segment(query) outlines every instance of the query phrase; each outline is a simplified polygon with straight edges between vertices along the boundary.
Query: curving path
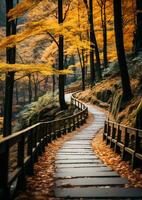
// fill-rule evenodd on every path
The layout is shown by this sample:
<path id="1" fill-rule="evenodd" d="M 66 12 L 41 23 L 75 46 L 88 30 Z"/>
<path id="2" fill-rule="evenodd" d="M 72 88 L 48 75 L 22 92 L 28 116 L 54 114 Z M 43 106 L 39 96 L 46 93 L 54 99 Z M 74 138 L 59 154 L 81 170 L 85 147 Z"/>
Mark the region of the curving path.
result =
<path id="1" fill-rule="evenodd" d="M 104 113 L 99 111 L 91 105 L 88 105 L 89 112 L 91 112 L 94 116 L 94 121 L 92 122 L 87 121 L 88 126 L 82 130 L 75 136 L 70 141 L 66 142 L 62 148 L 58 152 L 56 156 L 56 162 L 55 185 L 55 196 L 62 199 L 110 199 L 142 199 L 142 190 L 133 188 L 124 188 L 123 186 L 128 182 L 126 178 L 121 178 L 117 173 L 113 171 L 102 162 L 94 153 L 92 149 L 91 143 L 92 139 L 98 131 L 98 130 L 104 126 L 104 122 L 106 117 Z M 65 97 L 69 100 L 70 94 Z"/>

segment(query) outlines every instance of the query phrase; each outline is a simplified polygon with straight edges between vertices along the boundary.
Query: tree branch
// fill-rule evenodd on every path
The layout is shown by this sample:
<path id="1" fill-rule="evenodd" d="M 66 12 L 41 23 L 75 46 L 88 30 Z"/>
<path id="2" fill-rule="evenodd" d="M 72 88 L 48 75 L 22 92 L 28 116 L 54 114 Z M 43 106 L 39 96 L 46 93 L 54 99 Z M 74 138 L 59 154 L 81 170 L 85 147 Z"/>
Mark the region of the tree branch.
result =
<path id="1" fill-rule="evenodd" d="M 71 0 L 67 6 L 67 8 L 64 15 L 63 20 L 64 22 L 67 16 L 67 14 L 69 10 L 71 4 Z"/>
<path id="2" fill-rule="evenodd" d="M 49 32 L 47 30 L 47 34 L 51 37 L 58 47 L 59 47 L 59 45 L 57 41 L 53 35 Z"/>

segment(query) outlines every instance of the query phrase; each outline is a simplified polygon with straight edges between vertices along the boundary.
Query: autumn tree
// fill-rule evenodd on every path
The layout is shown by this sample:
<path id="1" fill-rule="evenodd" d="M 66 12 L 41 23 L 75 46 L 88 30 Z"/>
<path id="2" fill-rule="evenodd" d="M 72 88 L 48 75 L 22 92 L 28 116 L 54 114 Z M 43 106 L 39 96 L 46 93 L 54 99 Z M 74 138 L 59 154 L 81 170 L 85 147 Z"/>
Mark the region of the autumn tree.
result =
<path id="1" fill-rule="evenodd" d="M 65 95 L 64 91 L 65 79 L 64 75 L 59 75 L 59 101 L 61 110 L 63 110 L 67 108 L 67 104 L 65 102 Z M 59 59 L 58 63 L 59 65 L 59 70 L 63 70 L 64 68 L 64 38 L 62 34 L 59 34 L 59 42 L 58 49 L 59 55 L 58 53 Z M 61 24 L 63 23 L 63 0 L 58 0 L 58 23 Z"/>
<path id="2" fill-rule="evenodd" d="M 132 94 L 131 89 L 129 76 L 128 71 L 126 60 L 125 54 L 124 43 L 123 37 L 122 14 L 122 1 L 120 0 L 113 0 L 114 12 L 114 24 L 115 32 L 116 46 L 118 59 L 120 71 L 121 78 L 122 82 L 123 96 L 124 101 L 125 101 L 129 100 L 132 96 Z"/>
<path id="3" fill-rule="evenodd" d="M 142 1 L 140 0 L 136 0 L 136 12 L 137 10 L 136 15 L 136 31 L 135 29 L 133 44 L 134 42 L 134 49 L 135 53 L 139 53 L 137 52 L 142 51 L 142 35 L 141 37 L 142 33 Z"/>
<path id="4" fill-rule="evenodd" d="M 14 80 L 14 76 L 15 72 L 8 72 L 6 75 L 5 95 L 4 108 L 4 116 L 3 131 L 3 135 L 6 136 L 11 134 L 11 129 L 12 113 L 13 95 Z M 6 32 L 6 36 L 8 36 L 16 34 L 16 25 L 15 20 L 13 20 L 9 21 L 9 17 L 7 15 L 11 8 L 12 10 L 13 6 L 13 0 L 9 1 L 10 0 L 6 0 Z M 15 63 L 16 55 L 16 47 L 12 47 L 12 48 L 7 47 L 6 50 L 6 62 L 9 64 L 13 64 Z"/>
<path id="5" fill-rule="evenodd" d="M 81 68 L 82 80 L 82 89 L 84 92 L 85 88 L 85 49 L 83 48 L 81 49 L 77 48 L 77 51 L 78 55 Z M 81 28 L 80 15 L 81 8 L 80 5 L 80 1 L 78 0 L 78 27 Z M 80 31 L 79 36 L 79 37 L 82 42 L 83 38 L 83 35 Z"/>
<path id="6" fill-rule="evenodd" d="M 93 86 L 95 79 L 95 72 L 96 70 L 96 77 L 97 81 L 100 81 L 102 79 L 101 66 L 100 60 L 99 49 L 96 37 L 94 26 L 94 22 L 93 7 L 93 0 L 89 0 L 89 3 L 87 0 L 83 0 L 84 3 L 88 12 L 87 11 L 88 15 L 88 20 L 90 27 L 90 31 L 89 29 L 90 33 L 89 35 L 90 39 L 90 65 L 91 79 L 91 83 Z M 95 70 L 94 69 L 94 54 L 95 52 L 96 61 Z"/>
<path id="7" fill-rule="evenodd" d="M 102 27 L 103 37 L 103 57 L 104 67 L 106 68 L 108 65 L 107 48 L 107 17 L 106 12 L 107 6 L 106 8 L 107 4 L 107 0 L 97 0 L 97 2 L 100 8 L 101 20 Z"/>

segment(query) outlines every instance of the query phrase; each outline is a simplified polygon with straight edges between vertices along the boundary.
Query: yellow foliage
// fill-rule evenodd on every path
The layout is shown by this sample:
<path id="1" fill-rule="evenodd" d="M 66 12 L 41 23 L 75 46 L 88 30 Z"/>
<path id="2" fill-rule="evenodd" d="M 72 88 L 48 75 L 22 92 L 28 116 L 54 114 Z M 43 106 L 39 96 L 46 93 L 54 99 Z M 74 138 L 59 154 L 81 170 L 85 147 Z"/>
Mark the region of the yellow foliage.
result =
<path id="1" fill-rule="evenodd" d="M 42 62 L 47 62 L 47 66 L 51 66 L 55 64 L 57 58 L 58 44 L 58 39 L 59 35 L 64 35 L 64 51 L 65 55 L 77 55 L 79 50 L 83 50 L 85 54 L 89 55 L 90 45 L 88 35 L 89 26 L 88 21 L 88 16 L 87 10 L 82 0 L 73 0 L 70 2 L 70 6 L 63 24 L 58 25 L 57 14 L 57 2 L 49 0 L 22 0 L 16 7 L 9 12 L 8 16 L 12 19 L 16 18 L 23 15 L 27 11 L 29 11 L 27 15 L 28 22 L 25 25 L 23 30 L 16 35 L 9 36 L 0 41 L 0 48 L 11 47 L 16 45 L 24 40 L 28 38 L 37 36 L 37 40 L 35 40 L 33 44 L 33 48 L 38 45 L 38 41 L 46 39 L 46 37 L 49 42 L 49 46 L 43 51 L 42 59 L 41 57 Z M 123 0 L 123 6 L 124 38 L 126 51 L 130 51 L 132 49 L 132 45 L 134 26 L 134 6 L 132 1 Z M 112 16 L 113 10 L 112 0 L 106 0 L 106 10 L 107 32 L 108 56 L 108 60 L 111 61 L 116 60 L 117 56 L 116 52 L 113 22 L 114 20 Z M 94 23 L 96 36 L 100 52 L 101 61 L 103 61 L 103 35 L 101 17 L 101 9 L 98 3 L 101 0 L 94 0 Z M 66 10 L 67 2 L 64 2 L 64 16 Z"/>
<path id="2" fill-rule="evenodd" d="M 44 75 L 62 74 L 70 74 L 73 72 L 70 70 L 58 70 L 50 66 L 48 66 L 45 64 L 14 64 L 0 63 L 0 68 L 1 72 L 5 72 L 5 74 L 8 70 L 9 72 L 13 71 L 18 72 L 24 71 L 23 72 L 31 73 L 29 72 L 39 72 Z"/>
<path id="3" fill-rule="evenodd" d="M 22 0 L 21 2 L 17 4 L 17 6 L 9 11 L 8 15 L 12 21 L 12 19 L 15 19 L 22 16 L 24 13 L 30 9 L 31 9 L 36 6 L 40 1 L 41 3 L 41 0 Z"/>

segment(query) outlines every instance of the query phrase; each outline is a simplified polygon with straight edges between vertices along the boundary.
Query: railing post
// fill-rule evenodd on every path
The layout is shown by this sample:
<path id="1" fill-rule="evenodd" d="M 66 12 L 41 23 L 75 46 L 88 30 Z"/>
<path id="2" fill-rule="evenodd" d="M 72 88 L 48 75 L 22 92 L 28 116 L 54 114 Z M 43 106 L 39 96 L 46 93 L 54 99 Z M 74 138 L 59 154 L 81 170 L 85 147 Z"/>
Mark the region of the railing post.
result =
<path id="1" fill-rule="evenodd" d="M 59 121 L 59 125 L 58 123 L 59 126 L 57 131 L 56 129 L 57 134 L 56 135 L 57 138 L 60 138 L 62 134 L 61 132 L 62 126 L 62 121 Z"/>
<path id="2" fill-rule="evenodd" d="M 9 150 L 8 143 L 4 143 L 2 146 L 3 150 L 2 148 L 2 152 L 0 152 L 0 192 L 1 190 L 0 195 L 0 200 L 9 200 L 10 198 L 10 189 L 8 185 L 8 171 L 9 155 Z"/>
<path id="3" fill-rule="evenodd" d="M 86 123 L 86 111 L 84 111 L 83 114 L 83 123 Z"/>
<path id="4" fill-rule="evenodd" d="M 106 138 L 106 145 L 108 145 L 108 136 L 110 136 L 110 125 L 108 120 L 108 125 Z"/>
<path id="5" fill-rule="evenodd" d="M 116 141 L 115 145 L 114 150 L 115 153 L 119 153 L 119 149 L 117 145 L 118 144 L 116 143 L 121 141 L 121 134 L 120 129 L 120 125 L 118 124 L 116 132 Z"/>
<path id="6" fill-rule="evenodd" d="M 55 121 L 54 126 L 52 122 L 52 140 L 55 140 L 56 138 L 56 131 L 55 127 L 57 126 L 56 123 Z"/>
<path id="7" fill-rule="evenodd" d="M 37 154 L 41 156 L 42 154 L 41 141 L 41 131 L 40 133 L 41 128 L 41 124 L 39 124 L 37 128 L 37 141 L 38 145 L 37 152 L 39 153 Z"/>
<path id="8" fill-rule="evenodd" d="M 68 132 L 71 132 L 71 120 L 72 119 L 68 118 Z"/>
<path id="9" fill-rule="evenodd" d="M 33 129 L 29 131 L 28 134 L 28 156 L 30 156 L 30 160 L 28 166 L 28 175 L 33 175 L 34 173 L 34 162 L 33 147 Z"/>
<path id="10" fill-rule="evenodd" d="M 80 108 L 80 102 L 78 100 L 78 108 Z"/>
<path id="11" fill-rule="evenodd" d="M 19 143 L 18 144 L 18 154 L 17 167 L 20 168 L 21 168 L 20 175 L 18 176 L 17 189 L 20 190 L 25 190 L 26 188 L 26 174 L 24 164 L 24 158 L 25 142 L 25 138 L 24 133 L 21 137 L 21 139 Z"/>
<path id="12" fill-rule="evenodd" d="M 52 129 L 51 124 L 48 124 L 47 126 L 48 132 L 47 130 L 48 138 L 48 142 L 51 143 L 52 142 L 52 138 L 51 135 Z"/>
<path id="13" fill-rule="evenodd" d="M 124 139 L 124 146 L 122 150 L 122 158 L 124 161 L 125 157 L 125 147 L 128 146 L 128 140 L 129 136 L 127 132 L 127 128 L 125 128 Z"/>
<path id="14" fill-rule="evenodd" d="M 47 122 L 46 125 L 46 134 L 47 144 L 47 146 L 49 142 L 50 143 L 49 131 L 48 124 Z"/>
<path id="15" fill-rule="evenodd" d="M 77 116 L 77 128 L 80 128 L 79 115 L 78 113 Z"/>
<path id="16" fill-rule="evenodd" d="M 106 121 L 105 121 L 103 134 L 103 141 L 105 141 L 107 132 L 107 126 L 108 122 Z"/>
<path id="17" fill-rule="evenodd" d="M 47 132 L 47 125 L 48 124 L 44 123 L 44 133 L 45 145 L 46 147 L 48 145 Z"/>
<path id="18" fill-rule="evenodd" d="M 135 137 L 135 142 L 134 149 L 134 153 L 132 157 L 132 167 L 133 169 L 137 167 L 138 165 L 138 163 L 136 159 L 135 154 L 139 151 L 139 147 L 140 143 L 138 136 L 138 130 L 136 130 Z"/>
<path id="19" fill-rule="evenodd" d="M 41 140 L 42 152 L 45 152 L 45 144 L 46 146 L 45 141 L 45 134 L 44 123 L 42 123 L 41 126 Z"/>
<path id="20" fill-rule="evenodd" d="M 74 115 L 72 121 L 73 119 L 73 130 L 74 132 L 76 128 L 75 121 L 75 117 Z"/>
<path id="21" fill-rule="evenodd" d="M 67 132 L 66 121 L 64 118 L 63 122 L 64 126 L 64 134 L 68 133 Z"/>
<path id="22" fill-rule="evenodd" d="M 111 133 L 110 138 L 110 148 L 112 148 L 112 142 L 113 136 L 114 126 L 114 122 L 111 126 L 111 131 L 110 135 Z"/>
<path id="23" fill-rule="evenodd" d="M 88 106 L 86 109 L 86 119 L 88 116 Z"/>
<path id="24" fill-rule="evenodd" d="M 83 121 L 83 113 L 81 113 L 81 124 L 82 126 L 84 122 Z M 82 105 L 82 104 L 81 103 L 81 105 Z"/>
<path id="25" fill-rule="evenodd" d="M 34 161 L 35 162 L 39 161 L 38 160 L 38 151 L 37 147 L 38 137 L 37 136 L 38 132 L 37 134 L 38 128 L 38 126 L 34 127 L 34 128 L 32 132 L 33 134 L 33 148 L 35 148 Z"/>

